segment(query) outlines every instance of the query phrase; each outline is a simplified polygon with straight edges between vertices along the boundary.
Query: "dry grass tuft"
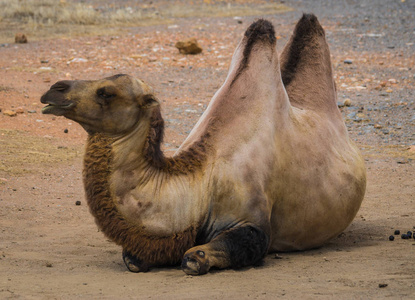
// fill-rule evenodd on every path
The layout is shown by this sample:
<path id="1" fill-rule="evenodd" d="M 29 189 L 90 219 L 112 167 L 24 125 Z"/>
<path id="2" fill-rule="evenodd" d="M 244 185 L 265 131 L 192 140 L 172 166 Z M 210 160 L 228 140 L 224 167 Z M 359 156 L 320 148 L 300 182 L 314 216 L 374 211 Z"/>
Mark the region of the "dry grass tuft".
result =
<path id="1" fill-rule="evenodd" d="M 51 37 L 58 35 L 75 35 L 88 33 L 93 34 L 107 31 L 116 27 L 129 26 L 140 26 L 170 23 L 175 18 L 204 17 L 222 17 L 275 14 L 291 10 L 290 8 L 281 4 L 271 3 L 257 3 L 248 0 L 231 2 L 223 1 L 195 1 L 187 5 L 173 1 L 156 1 L 152 4 L 134 3 L 130 6 L 122 6 L 109 1 L 101 1 L 99 6 L 66 0 L 0 0 L 0 41 L 4 39 L 5 34 L 12 35 L 18 30 L 27 32 L 29 36 L 34 38 Z"/>

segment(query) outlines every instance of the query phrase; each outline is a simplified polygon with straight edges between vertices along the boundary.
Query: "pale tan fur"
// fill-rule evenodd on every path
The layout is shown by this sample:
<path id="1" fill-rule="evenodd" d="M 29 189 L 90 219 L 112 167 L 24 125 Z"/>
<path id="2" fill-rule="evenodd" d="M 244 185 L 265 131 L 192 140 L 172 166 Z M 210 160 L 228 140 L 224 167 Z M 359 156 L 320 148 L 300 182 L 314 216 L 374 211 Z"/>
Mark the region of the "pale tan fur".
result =
<path id="1" fill-rule="evenodd" d="M 364 195 L 366 182 L 364 162 L 357 148 L 350 139 L 336 104 L 336 96 L 328 49 L 324 36 L 316 35 L 320 51 L 318 70 L 323 76 L 312 76 L 315 67 L 302 61 L 298 70 L 289 70 L 289 66 L 282 66 L 295 75 L 285 89 L 281 76 L 280 65 L 275 43 L 260 40 L 254 43 L 248 59 L 244 51 L 247 46 L 247 36 L 242 40 L 235 51 L 228 76 L 223 85 L 214 96 L 205 112 L 173 158 L 166 158 L 171 167 L 157 167 L 147 159 L 146 151 L 152 131 L 151 122 L 158 104 L 149 87 L 144 83 L 129 76 L 73 84 L 66 98 L 76 103 L 76 109 L 64 115 L 81 123 L 90 134 L 103 133 L 111 138 L 111 170 L 108 181 L 116 209 L 129 224 L 142 228 L 146 235 L 157 237 L 174 236 L 191 228 L 207 228 L 207 240 L 213 239 L 222 231 L 251 223 L 264 231 L 270 238 L 269 251 L 303 250 L 320 246 L 343 231 L 355 217 Z M 108 85 L 115 86 L 115 92 L 121 98 L 107 113 L 95 113 L 99 108 L 93 101 L 97 88 Z M 206 245 L 192 247 L 187 253 L 202 250 L 210 255 L 209 267 L 229 267 L 229 256 Z M 283 63 L 289 59 L 289 43 L 282 56 Z M 88 120 L 91 114 L 101 120 L 111 120 L 105 123 Z M 179 167 L 193 162 L 198 164 L 198 168 Z M 307 91 L 306 86 L 314 87 L 314 92 Z M 204 149 L 196 151 L 202 143 Z M 240 68 L 247 61 L 246 67 Z"/>

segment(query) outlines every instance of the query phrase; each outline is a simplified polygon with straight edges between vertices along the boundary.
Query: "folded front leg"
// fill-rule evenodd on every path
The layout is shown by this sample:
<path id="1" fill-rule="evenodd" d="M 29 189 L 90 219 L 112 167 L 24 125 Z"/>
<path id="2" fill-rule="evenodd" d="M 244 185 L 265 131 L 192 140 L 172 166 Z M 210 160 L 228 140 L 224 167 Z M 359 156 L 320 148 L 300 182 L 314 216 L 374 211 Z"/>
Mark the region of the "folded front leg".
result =
<path id="1" fill-rule="evenodd" d="M 254 265 L 260 262 L 267 253 L 269 242 L 269 236 L 261 229 L 254 225 L 245 225 L 240 227 L 230 229 L 223 232 L 210 242 L 206 244 L 189 249 L 184 255 L 182 263 L 182 268 L 185 273 L 191 275 L 199 275 L 206 274 L 212 266 L 220 269 L 227 268 L 241 268 L 247 266 Z"/>

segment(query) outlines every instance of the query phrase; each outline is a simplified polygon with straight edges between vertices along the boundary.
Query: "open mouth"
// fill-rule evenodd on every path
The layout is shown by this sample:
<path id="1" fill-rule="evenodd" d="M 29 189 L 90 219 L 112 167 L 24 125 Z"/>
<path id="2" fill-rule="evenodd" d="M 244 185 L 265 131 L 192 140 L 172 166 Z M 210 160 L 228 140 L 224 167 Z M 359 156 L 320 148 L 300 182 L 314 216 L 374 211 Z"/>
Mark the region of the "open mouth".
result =
<path id="1" fill-rule="evenodd" d="M 63 105 L 49 104 L 41 109 L 42 113 L 43 114 L 53 114 L 59 116 L 64 114 L 69 109 L 75 104 L 71 103 L 69 104 Z"/>

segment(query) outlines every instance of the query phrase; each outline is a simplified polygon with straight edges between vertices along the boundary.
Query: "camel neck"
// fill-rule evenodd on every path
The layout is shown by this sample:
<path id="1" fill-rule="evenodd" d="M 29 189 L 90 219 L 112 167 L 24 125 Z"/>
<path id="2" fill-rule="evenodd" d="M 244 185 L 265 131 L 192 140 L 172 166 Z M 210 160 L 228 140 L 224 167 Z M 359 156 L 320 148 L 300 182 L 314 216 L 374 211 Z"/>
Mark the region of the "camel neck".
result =
<path id="1" fill-rule="evenodd" d="M 146 231 L 145 226 L 134 223 L 125 218 L 118 208 L 114 199 L 114 192 L 111 187 L 110 179 L 113 172 L 113 152 L 112 145 L 114 141 L 113 139 L 101 134 L 95 134 L 88 137 L 88 141 L 84 161 L 84 167 L 83 176 L 86 196 L 90 211 L 95 218 L 98 225 L 105 235 L 116 243 L 122 246 L 128 252 L 151 265 L 156 263 L 167 264 L 173 264 L 179 261 L 184 252 L 194 245 L 196 236 L 196 228 L 192 226 L 172 236 L 154 236 Z"/>
<path id="2" fill-rule="evenodd" d="M 166 157 L 161 149 L 164 136 L 164 121 L 161 115 L 160 108 L 156 107 L 152 112 L 147 122 L 140 122 L 132 132 L 125 136 L 116 140 L 113 144 L 114 158 L 114 168 L 117 169 L 123 166 L 130 170 L 140 170 L 161 173 L 171 176 L 178 175 L 184 175 L 195 172 L 202 169 L 207 159 L 207 153 L 210 149 L 209 144 L 210 133 L 206 132 L 193 142 L 186 150 L 182 150 L 172 157 Z"/>

